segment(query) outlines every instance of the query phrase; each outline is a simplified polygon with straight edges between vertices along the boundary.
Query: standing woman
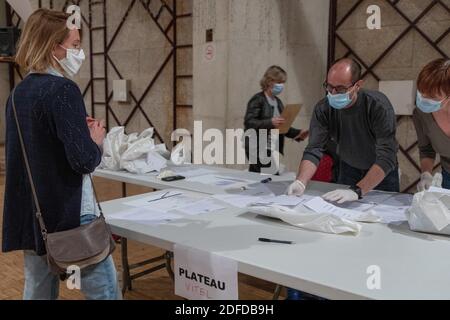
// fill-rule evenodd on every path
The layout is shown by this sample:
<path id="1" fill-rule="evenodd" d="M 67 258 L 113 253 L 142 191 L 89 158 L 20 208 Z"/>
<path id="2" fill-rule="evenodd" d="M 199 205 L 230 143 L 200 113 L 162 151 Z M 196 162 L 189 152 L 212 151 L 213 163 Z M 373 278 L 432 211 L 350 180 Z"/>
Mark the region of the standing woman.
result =
<path id="1" fill-rule="evenodd" d="M 87 117 L 82 95 L 77 85 L 66 77 L 71 77 L 77 74 L 85 57 L 81 45 L 81 36 L 78 29 L 70 30 L 65 26 L 70 15 L 60 12 L 41 9 L 33 13 L 27 22 L 20 40 L 16 60 L 17 64 L 29 74 L 15 89 L 14 97 L 19 121 L 43 218 L 49 233 L 71 230 L 93 221 L 98 213 L 95 206 L 95 198 L 89 176 L 101 162 L 102 146 L 105 136 L 104 124 Z M 35 214 L 36 210 L 33 204 L 32 192 L 25 165 L 10 96 L 6 108 L 7 131 L 6 136 L 6 180 L 3 225 L 3 252 L 22 250 L 24 254 L 25 284 L 24 300 L 50 300 L 58 298 L 59 288 L 59 277 L 51 273 L 46 260 L 46 249 Z M 122 298 L 118 288 L 117 273 L 111 256 L 102 262 L 82 270 L 81 275 L 81 289 L 87 299 L 109 300 Z"/>
<path id="2" fill-rule="evenodd" d="M 247 157 L 250 161 L 256 157 L 258 163 L 251 163 L 249 171 L 252 172 L 261 173 L 264 168 L 271 168 L 271 163 L 265 164 L 261 162 L 259 147 L 266 145 L 268 149 L 267 156 L 270 157 L 270 130 L 278 129 L 286 122 L 281 116 L 284 109 L 284 105 L 278 97 L 284 90 L 284 87 L 287 80 L 287 72 L 278 66 L 271 66 L 266 72 L 260 83 L 262 91 L 254 96 L 248 103 L 244 126 L 246 131 L 252 129 L 256 130 L 258 137 L 258 147 L 253 145 L 247 138 L 245 142 L 245 149 Z M 285 136 L 298 142 L 303 141 L 308 138 L 309 132 L 291 128 L 286 135 L 279 135 L 278 140 L 279 152 L 283 155 Z M 263 129 L 268 130 L 267 140 L 262 143 L 259 140 L 259 130 Z M 273 140 L 273 144 L 277 145 Z"/>
<path id="3" fill-rule="evenodd" d="M 417 84 L 418 88 L 416 105 L 417 107 L 414 112 L 414 121 L 417 133 L 420 152 L 421 166 L 422 173 L 420 182 L 418 185 L 418 190 L 423 191 L 428 189 L 438 181 L 440 188 L 440 178 L 433 179 L 432 173 L 435 165 L 436 155 L 439 154 L 441 159 L 443 180 L 442 185 L 443 188 L 450 189 L 450 59 L 438 59 L 428 64 L 420 73 Z"/>

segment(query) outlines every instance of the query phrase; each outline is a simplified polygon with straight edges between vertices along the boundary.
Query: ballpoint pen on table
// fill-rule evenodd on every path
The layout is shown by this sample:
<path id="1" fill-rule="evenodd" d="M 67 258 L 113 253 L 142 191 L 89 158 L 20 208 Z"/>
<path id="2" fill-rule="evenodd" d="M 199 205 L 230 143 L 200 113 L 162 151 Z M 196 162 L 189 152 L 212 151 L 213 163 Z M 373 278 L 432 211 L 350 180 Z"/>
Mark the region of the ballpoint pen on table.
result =
<path id="1" fill-rule="evenodd" d="M 291 241 L 286 241 L 278 240 L 263 238 L 259 238 L 258 241 L 262 242 L 271 243 L 284 244 L 288 244 L 290 245 L 295 243 Z"/>
<path id="2" fill-rule="evenodd" d="M 181 193 L 176 194 L 168 196 L 167 195 L 171 192 L 167 192 L 159 198 L 157 199 L 149 200 L 148 203 L 153 202 L 154 202 L 167 199 L 170 198 L 182 195 Z"/>

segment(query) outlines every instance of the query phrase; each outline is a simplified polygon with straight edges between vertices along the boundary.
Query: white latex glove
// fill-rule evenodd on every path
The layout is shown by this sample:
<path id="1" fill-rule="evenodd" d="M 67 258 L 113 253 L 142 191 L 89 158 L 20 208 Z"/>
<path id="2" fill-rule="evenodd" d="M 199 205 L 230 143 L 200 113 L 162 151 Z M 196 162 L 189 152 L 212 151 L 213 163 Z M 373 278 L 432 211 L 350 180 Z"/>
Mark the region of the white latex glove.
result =
<path id="1" fill-rule="evenodd" d="M 424 172 L 426 173 L 422 173 L 420 182 L 418 183 L 417 188 L 419 192 L 422 192 L 428 190 L 433 184 L 433 176 L 428 172 Z"/>
<path id="2" fill-rule="evenodd" d="M 297 180 L 295 182 L 290 185 L 287 191 L 287 194 L 290 196 L 295 196 L 302 197 L 306 189 L 306 187 L 301 181 Z"/>
<path id="3" fill-rule="evenodd" d="M 346 190 L 340 189 L 328 193 L 323 196 L 323 199 L 330 202 L 337 202 L 338 204 L 342 204 L 347 202 L 351 202 L 358 201 L 359 197 L 357 193 L 351 190 Z"/>

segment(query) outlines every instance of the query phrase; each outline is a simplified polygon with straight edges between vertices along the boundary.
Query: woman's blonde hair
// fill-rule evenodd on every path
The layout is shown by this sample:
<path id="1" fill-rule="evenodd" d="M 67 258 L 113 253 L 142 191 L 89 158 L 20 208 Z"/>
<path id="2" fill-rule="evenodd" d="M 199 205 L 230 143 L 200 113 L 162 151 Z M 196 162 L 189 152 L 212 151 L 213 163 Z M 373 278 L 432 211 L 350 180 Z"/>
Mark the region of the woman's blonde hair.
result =
<path id="1" fill-rule="evenodd" d="M 31 71 L 38 72 L 45 72 L 49 67 L 54 65 L 53 51 L 56 46 L 63 43 L 68 37 L 70 30 L 66 25 L 70 15 L 62 12 L 44 9 L 39 9 L 31 15 L 26 23 L 22 34 L 19 41 L 17 53 L 15 59 L 16 63 L 27 72 Z"/>
<path id="2" fill-rule="evenodd" d="M 287 74 L 285 70 L 278 66 L 271 66 L 265 73 L 263 78 L 260 83 L 262 90 L 264 91 L 268 89 L 272 82 L 279 83 L 283 83 L 287 81 Z"/>

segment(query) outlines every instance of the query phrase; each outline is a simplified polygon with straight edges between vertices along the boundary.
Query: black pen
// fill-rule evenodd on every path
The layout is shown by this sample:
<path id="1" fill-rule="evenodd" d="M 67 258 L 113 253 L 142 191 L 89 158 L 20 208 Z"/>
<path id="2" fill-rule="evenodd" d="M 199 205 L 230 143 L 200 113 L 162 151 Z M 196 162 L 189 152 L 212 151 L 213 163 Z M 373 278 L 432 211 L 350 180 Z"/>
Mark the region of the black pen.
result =
<path id="1" fill-rule="evenodd" d="M 262 238 L 257 239 L 261 242 L 271 243 L 286 244 L 290 244 L 288 245 L 295 244 L 291 241 L 285 241 L 269 239 L 263 238 Z"/>

